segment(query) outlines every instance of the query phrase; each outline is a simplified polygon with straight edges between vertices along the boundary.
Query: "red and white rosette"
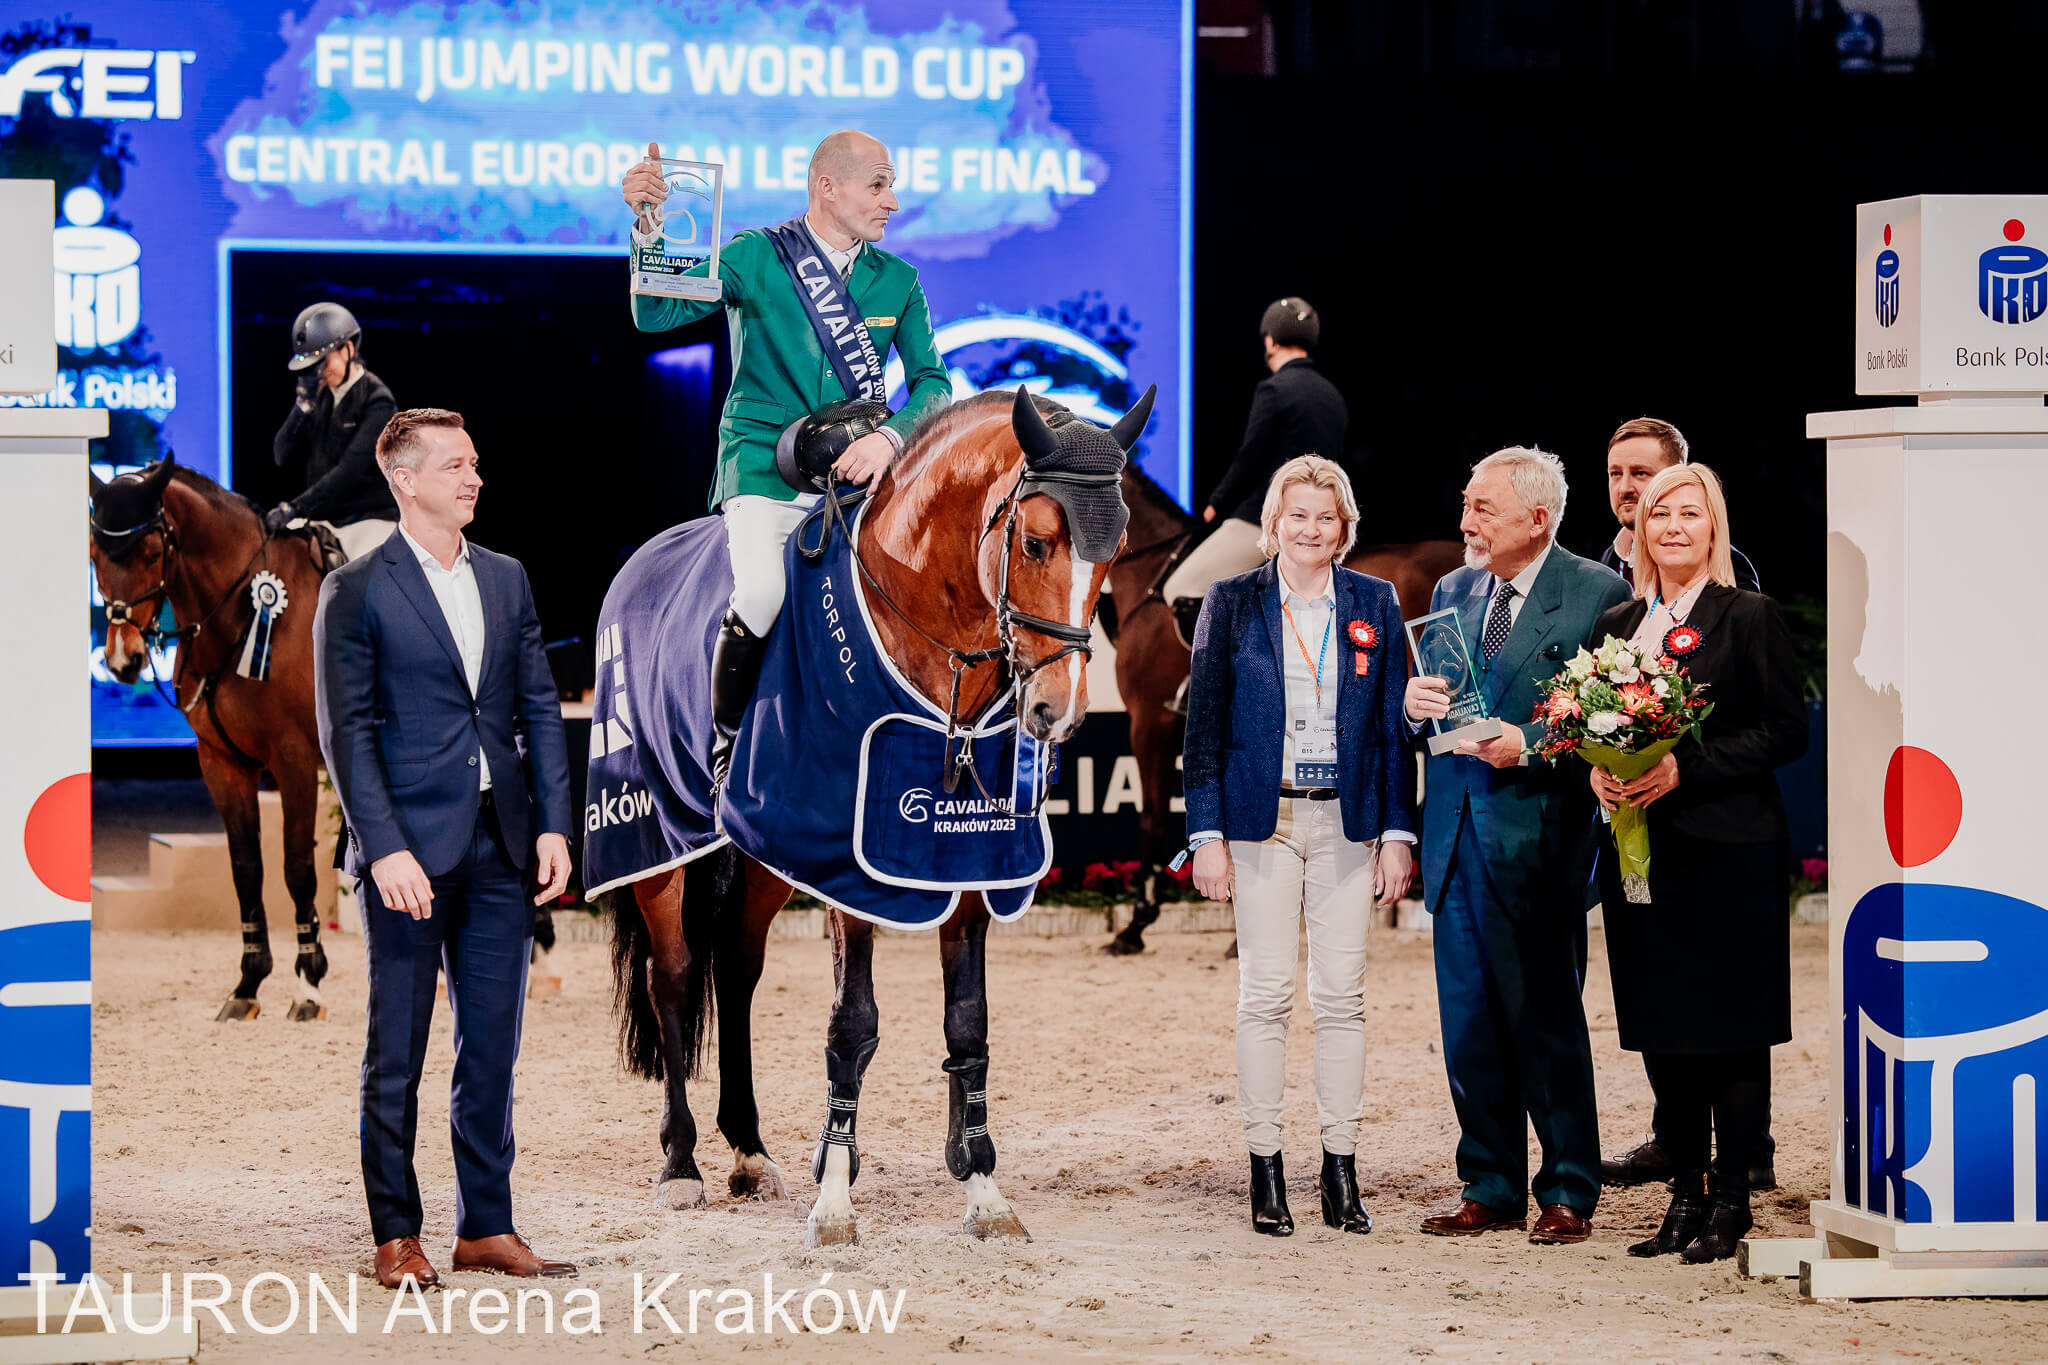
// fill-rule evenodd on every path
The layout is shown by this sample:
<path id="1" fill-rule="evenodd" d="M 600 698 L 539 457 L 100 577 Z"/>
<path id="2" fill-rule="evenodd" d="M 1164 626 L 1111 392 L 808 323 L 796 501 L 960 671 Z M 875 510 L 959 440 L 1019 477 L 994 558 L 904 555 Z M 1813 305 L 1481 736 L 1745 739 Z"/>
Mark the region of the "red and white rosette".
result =
<path id="1" fill-rule="evenodd" d="M 1365 677 L 1368 672 L 1369 651 L 1378 645 L 1379 639 L 1376 629 L 1369 623 L 1362 620 L 1352 620 L 1347 627 L 1347 634 L 1355 649 L 1354 660 L 1356 676 Z"/>
<path id="2" fill-rule="evenodd" d="M 1703 636 L 1697 628 L 1686 624 L 1672 626 L 1663 639 L 1663 653 L 1674 660 L 1681 659 L 1697 651 L 1703 641 Z"/>

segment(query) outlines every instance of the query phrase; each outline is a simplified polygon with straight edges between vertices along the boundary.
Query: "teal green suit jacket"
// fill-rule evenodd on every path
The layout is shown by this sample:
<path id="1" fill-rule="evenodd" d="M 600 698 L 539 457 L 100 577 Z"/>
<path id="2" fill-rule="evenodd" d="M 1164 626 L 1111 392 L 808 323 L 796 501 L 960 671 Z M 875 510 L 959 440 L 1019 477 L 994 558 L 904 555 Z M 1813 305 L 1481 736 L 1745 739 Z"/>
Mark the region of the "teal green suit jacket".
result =
<path id="1" fill-rule="evenodd" d="M 715 511 L 727 497 L 750 493 L 788 501 L 797 493 L 776 474 L 773 447 L 782 430 L 798 418 L 848 396 L 838 380 L 793 284 L 766 232 L 756 229 L 740 233 L 722 248 L 719 277 L 723 296 L 714 302 L 632 295 L 634 322 L 641 331 L 665 331 L 704 317 L 721 305 L 726 311 L 731 335 L 733 377 L 719 426 L 718 461 L 709 501 Z M 937 351 L 928 305 L 915 267 L 869 243 L 857 254 L 847 286 L 884 361 L 893 343 L 904 364 L 906 397 L 902 408 L 886 425 L 906 438 L 920 417 L 950 400 L 951 384 Z"/>

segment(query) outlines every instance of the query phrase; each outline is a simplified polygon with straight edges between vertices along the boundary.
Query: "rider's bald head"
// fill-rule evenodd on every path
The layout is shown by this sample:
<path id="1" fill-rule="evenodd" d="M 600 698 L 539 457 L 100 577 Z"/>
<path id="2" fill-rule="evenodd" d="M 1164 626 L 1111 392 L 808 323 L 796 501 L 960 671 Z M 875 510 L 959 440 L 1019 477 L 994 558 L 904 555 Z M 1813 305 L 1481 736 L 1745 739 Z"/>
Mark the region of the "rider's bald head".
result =
<path id="1" fill-rule="evenodd" d="M 808 189 L 813 196 L 817 193 L 821 178 L 830 177 L 834 182 L 845 183 L 862 178 L 872 166 L 889 163 L 888 151 L 880 141 L 858 130 L 841 130 L 828 135 L 815 150 L 809 164 Z"/>

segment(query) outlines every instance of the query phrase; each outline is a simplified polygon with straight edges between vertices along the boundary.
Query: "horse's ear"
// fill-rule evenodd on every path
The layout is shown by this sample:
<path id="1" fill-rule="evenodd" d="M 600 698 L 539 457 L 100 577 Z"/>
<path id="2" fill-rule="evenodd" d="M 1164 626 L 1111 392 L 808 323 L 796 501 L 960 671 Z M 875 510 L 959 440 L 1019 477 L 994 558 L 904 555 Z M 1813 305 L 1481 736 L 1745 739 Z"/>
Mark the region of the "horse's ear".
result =
<path id="1" fill-rule="evenodd" d="M 90 494 L 95 503 L 103 495 L 108 485 L 105 481 L 101 480 L 89 465 L 88 469 Z"/>
<path id="2" fill-rule="evenodd" d="M 1037 463 L 1055 454 L 1059 447 L 1057 438 L 1040 415 L 1028 390 L 1019 386 L 1013 406 L 1012 423 L 1014 433 L 1024 453 L 1027 463 Z"/>
<path id="3" fill-rule="evenodd" d="M 174 459 L 167 455 L 143 478 L 141 487 L 153 498 L 160 498 L 163 490 L 169 481 L 174 464 Z"/>
<path id="4" fill-rule="evenodd" d="M 1156 384 L 1149 387 L 1134 407 L 1115 423 L 1110 431 L 1120 448 L 1128 452 L 1142 434 L 1149 420 L 1156 396 Z"/>

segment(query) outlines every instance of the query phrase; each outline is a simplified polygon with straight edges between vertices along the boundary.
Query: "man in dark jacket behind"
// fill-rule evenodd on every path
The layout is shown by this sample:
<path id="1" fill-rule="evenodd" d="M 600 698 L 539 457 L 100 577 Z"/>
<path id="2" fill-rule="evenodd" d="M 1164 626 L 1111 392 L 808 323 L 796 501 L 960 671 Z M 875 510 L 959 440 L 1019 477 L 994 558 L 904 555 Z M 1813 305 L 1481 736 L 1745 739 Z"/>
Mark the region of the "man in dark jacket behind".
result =
<path id="1" fill-rule="evenodd" d="M 1308 352 L 1319 340 L 1319 316 L 1305 300 L 1290 296 L 1273 302 L 1262 315 L 1261 334 L 1268 377 L 1256 385 L 1240 449 L 1203 509 L 1202 518 L 1218 525 L 1170 575 L 1161 591 L 1175 612 L 1184 642 L 1191 642 L 1197 616 L 1211 584 L 1261 566 L 1266 557 L 1259 548 L 1263 506 L 1273 474 L 1287 461 L 1311 453 L 1343 463 L 1348 422 L 1347 404 L 1335 386 L 1318 371 Z M 1185 684 L 1172 709 L 1185 712 Z"/>
<path id="2" fill-rule="evenodd" d="M 324 302 L 307 307 L 294 322 L 292 370 L 299 375 L 295 403 L 274 438 L 273 455 L 279 468 L 303 471 L 304 490 L 271 510 L 265 521 L 272 534 L 307 520 L 331 525 L 349 559 L 358 558 L 379 546 L 397 526 L 397 507 L 375 457 L 376 441 L 396 409 L 389 387 L 360 363 L 361 330 L 352 314 L 339 304 Z"/>

